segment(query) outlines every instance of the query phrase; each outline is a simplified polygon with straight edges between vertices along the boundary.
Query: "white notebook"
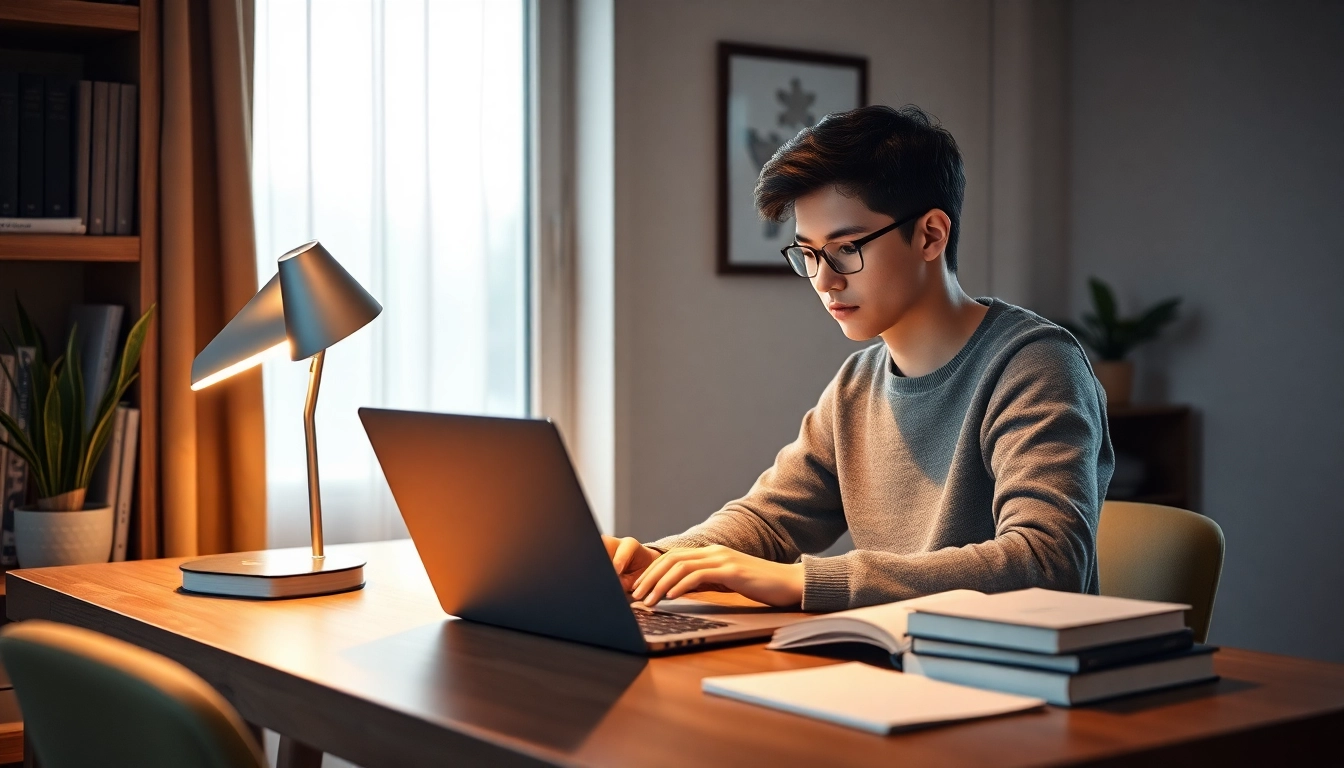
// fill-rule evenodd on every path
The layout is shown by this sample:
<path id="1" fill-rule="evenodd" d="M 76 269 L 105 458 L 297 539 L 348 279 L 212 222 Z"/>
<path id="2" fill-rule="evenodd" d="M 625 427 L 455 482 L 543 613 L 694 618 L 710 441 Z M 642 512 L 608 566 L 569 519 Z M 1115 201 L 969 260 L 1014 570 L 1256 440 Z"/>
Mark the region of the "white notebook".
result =
<path id="1" fill-rule="evenodd" d="M 886 734 L 911 728 L 1025 711 L 1043 706 L 1043 699 L 987 691 L 878 668 L 856 662 L 807 669 L 703 678 L 701 686 L 704 692 L 822 720 L 878 734 Z"/>

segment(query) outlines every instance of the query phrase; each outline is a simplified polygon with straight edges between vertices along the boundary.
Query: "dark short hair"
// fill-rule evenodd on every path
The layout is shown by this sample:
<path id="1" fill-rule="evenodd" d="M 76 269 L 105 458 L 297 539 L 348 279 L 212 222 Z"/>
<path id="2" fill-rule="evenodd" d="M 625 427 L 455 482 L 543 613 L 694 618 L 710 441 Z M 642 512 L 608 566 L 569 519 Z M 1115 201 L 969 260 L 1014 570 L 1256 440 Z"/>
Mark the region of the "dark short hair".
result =
<path id="1" fill-rule="evenodd" d="M 869 209 L 899 219 L 938 208 L 952 221 L 944 257 L 949 271 L 956 272 L 960 213 L 965 191 L 965 175 L 961 156 L 953 136 L 925 112 L 913 105 L 896 108 L 878 105 L 827 115 L 783 145 L 763 167 L 754 191 L 758 211 L 769 220 L 783 222 L 792 216 L 796 199 L 831 185 L 850 195 L 857 195 Z M 908 244 L 912 239 L 915 221 L 899 229 Z"/>

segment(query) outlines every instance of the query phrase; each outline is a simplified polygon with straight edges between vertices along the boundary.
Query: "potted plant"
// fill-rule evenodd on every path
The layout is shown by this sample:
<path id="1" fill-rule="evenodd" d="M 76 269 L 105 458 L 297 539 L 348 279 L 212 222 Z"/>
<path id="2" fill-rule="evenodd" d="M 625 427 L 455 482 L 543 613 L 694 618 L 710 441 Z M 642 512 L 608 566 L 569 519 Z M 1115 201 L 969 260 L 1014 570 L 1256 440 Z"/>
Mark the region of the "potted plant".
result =
<path id="1" fill-rule="evenodd" d="M 1164 327 L 1176 319 L 1180 298 L 1170 298 L 1155 305 L 1136 317 L 1120 318 L 1114 294 L 1107 284 L 1094 277 L 1089 280 L 1094 312 L 1083 315 L 1081 326 L 1065 320 L 1059 323 L 1099 357 L 1094 367 L 1096 375 L 1106 392 L 1108 404 L 1121 406 L 1129 404 L 1133 384 L 1134 372 L 1132 361 L 1126 359 L 1130 351 L 1141 344 L 1156 338 Z"/>
<path id="2" fill-rule="evenodd" d="M 1 443 L 24 460 L 38 494 L 35 507 L 15 509 L 15 543 L 21 567 L 106 562 L 111 550 L 113 517 L 110 505 L 85 506 L 86 489 L 112 434 L 115 408 L 137 375 L 136 370 L 154 306 L 133 325 L 106 389 L 93 412 L 91 423 L 85 424 L 85 382 L 76 348 L 76 329 L 72 328 L 63 355 L 47 362 L 44 339 L 19 302 L 18 307 L 20 345 L 6 335 L 10 348 L 31 347 L 36 351 L 23 379 L 29 387 L 24 430 L 11 415 L 0 413 Z M 19 382 L 12 377 L 9 383 L 17 389 Z"/>

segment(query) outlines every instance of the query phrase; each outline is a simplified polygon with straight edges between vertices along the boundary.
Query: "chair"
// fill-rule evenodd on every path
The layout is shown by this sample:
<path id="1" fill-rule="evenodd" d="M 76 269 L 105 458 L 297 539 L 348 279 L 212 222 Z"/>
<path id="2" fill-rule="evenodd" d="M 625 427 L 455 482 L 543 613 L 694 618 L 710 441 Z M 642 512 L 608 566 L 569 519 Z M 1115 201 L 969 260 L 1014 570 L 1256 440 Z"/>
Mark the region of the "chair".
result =
<path id="1" fill-rule="evenodd" d="M 141 648 L 84 629 L 32 619 L 0 628 L 0 657 L 16 688 L 27 735 L 43 768 L 179 766 L 183 768 L 267 768 L 264 755 L 237 712 L 210 685 L 180 664 Z"/>
<path id="2" fill-rule="evenodd" d="M 1102 507 L 1097 534 L 1097 552 L 1101 595 L 1191 604 L 1186 618 L 1197 642 L 1204 642 L 1207 638 L 1224 556 L 1224 539 L 1220 526 L 1203 515 L 1173 507 L 1135 502 L 1105 501 Z"/>

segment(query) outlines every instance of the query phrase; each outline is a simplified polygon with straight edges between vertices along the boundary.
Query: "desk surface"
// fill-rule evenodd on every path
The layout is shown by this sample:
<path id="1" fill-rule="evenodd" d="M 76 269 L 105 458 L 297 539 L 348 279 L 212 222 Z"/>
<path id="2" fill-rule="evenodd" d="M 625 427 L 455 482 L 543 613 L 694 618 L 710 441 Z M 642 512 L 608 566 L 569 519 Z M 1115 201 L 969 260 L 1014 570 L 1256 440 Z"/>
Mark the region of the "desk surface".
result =
<path id="1" fill-rule="evenodd" d="M 464 763 L 612 766 L 671 765 L 925 765 L 1187 764 L 1190 758 L 1271 756 L 1300 764 L 1331 744 L 1338 758 L 1338 735 L 1344 728 L 1344 666 L 1226 648 L 1215 658 L 1221 681 L 1070 710 L 1049 707 L 1045 711 L 881 737 L 700 693 L 703 676 L 817 666 L 833 659 L 765 650 L 758 644 L 649 659 L 448 619 L 437 604 L 415 550 L 408 540 L 342 547 L 367 556 L 367 587 L 359 592 L 274 603 L 181 594 L 177 559 L 16 571 L 7 574 L 10 618 L 44 618 L 93 628 L 176 658 L 216 686 L 248 720 L 364 766 L 441 764 L 451 756 Z"/>

